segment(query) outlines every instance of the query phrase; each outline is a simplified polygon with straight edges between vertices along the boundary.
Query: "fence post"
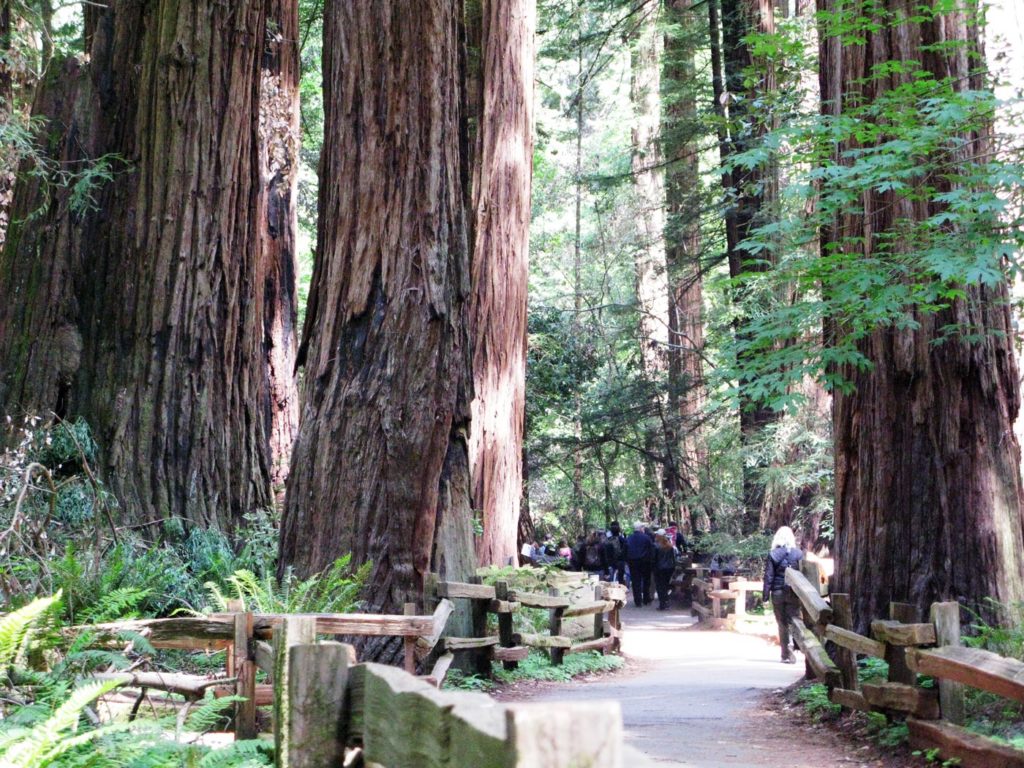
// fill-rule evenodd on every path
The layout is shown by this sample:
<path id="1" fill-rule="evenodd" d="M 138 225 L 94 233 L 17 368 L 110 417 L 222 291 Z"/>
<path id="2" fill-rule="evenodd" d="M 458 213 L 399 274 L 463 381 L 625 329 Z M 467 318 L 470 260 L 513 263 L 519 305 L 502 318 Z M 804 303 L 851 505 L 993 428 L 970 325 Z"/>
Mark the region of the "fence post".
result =
<path id="1" fill-rule="evenodd" d="M 960 606 L 958 602 L 932 603 L 929 619 L 935 624 L 937 646 L 959 646 L 961 629 L 960 622 Z M 964 698 L 964 690 L 962 684 L 939 678 L 938 682 L 941 714 L 945 720 L 956 725 L 962 725 L 965 719 Z"/>
<path id="2" fill-rule="evenodd" d="M 510 613 L 500 613 L 497 618 L 499 635 L 499 645 L 506 648 L 514 646 L 513 635 L 513 615 Z M 499 601 L 507 601 L 509 588 L 507 581 L 498 581 L 495 585 L 496 599 Z M 503 661 L 503 667 L 507 670 L 512 670 L 517 668 L 519 662 L 511 661 Z"/>
<path id="3" fill-rule="evenodd" d="M 287 700 L 289 688 L 290 666 L 289 660 L 290 652 L 293 647 L 315 643 L 316 639 L 316 621 L 314 617 L 289 616 L 274 631 L 275 668 L 274 673 L 274 710 L 275 766 L 282 768 L 289 765 L 289 756 L 292 746 L 290 740 L 291 727 L 290 722 L 290 710 Z"/>
<path id="4" fill-rule="evenodd" d="M 602 611 L 594 615 L 594 639 L 599 640 L 604 638 L 604 619 L 605 613 Z M 594 595 L 595 601 L 603 601 L 604 597 L 604 590 L 600 582 L 595 586 Z M 604 655 L 605 649 L 600 652 Z"/>
<path id="5" fill-rule="evenodd" d="M 404 665 L 405 671 L 412 675 L 416 674 L 416 660 L 415 656 L 416 638 L 409 636 L 403 637 L 404 651 Z M 408 602 L 404 604 L 403 613 L 407 616 L 415 616 L 417 613 L 417 607 L 415 603 Z"/>
<path id="6" fill-rule="evenodd" d="M 721 604 L 721 599 L 718 597 L 712 596 L 712 617 L 715 619 L 722 619 Z M 712 590 L 716 593 L 723 588 L 722 577 L 711 577 Z"/>
<path id="7" fill-rule="evenodd" d="M 859 690 L 859 679 L 855 653 L 838 645 L 835 648 L 835 659 L 842 675 L 843 687 L 848 690 L 855 691 Z M 833 623 L 840 628 L 848 630 L 852 629 L 852 614 L 849 594 L 843 593 L 831 593 L 831 604 L 833 611 Z"/>
<path id="8" fill-rule="evenodd" d="M 470 604 L 472 623 L 472 637 L 481 638 L 487 637 L 488 601 L 474 598 L 469 600 Z M 473 652 L 476 672 L 480 677 L 491 678 L 491 667 L 490 658 L 492 650 L 488 647 L 478 649 Z M 482 578 L 478 576 L 471 576 L 466 582 L 473 584 L 482 584 Z"/>
<path id="9" fill-rule="evenodd" d="M 287 651 L 287 685 L 279 691 L 287 732 L 282 739 L 286 747 L 278 762 L 280 768 L 322 768 L 326 766 L 340 765 L 344 762 L 347 731 L 345 704 L 348 675 L 349 649 L 341 643 L 326 642 L 321 644 L 303 644 L 290 646 Z"/>
<path id="10" fill-rule="evenodd" d="M 888 681 L 912 685 L 916 684 L 917 674 L 907 666 L 905 648 L 886 643 L 885 659 L 889 665 Z M 907 623 L 917 623 L 919 619 L 918 607 L 914 604 L 891 602 L 889 611 L 891 620 Z"/>
<path id="11" fill-rule="evenodd" d="M 549 634 L 553 637 L 561 635 L 562 629 L 562 617 L 564 612 L 564 608 L 550 608 Z M 552 664 L 558 666 L 562 664 L 564 656 L 564 649 L 553 647 L 549 651 Z M 556 587 L 549 588 L 549 594 L 553 596 L 559 596 L 559 591 Z"/>
<path id="12" fill-rule="evenodd" d="M 257 736 L 256 721 L 255 680 L 256 668 L 252 645 L 254 621 L 252 611 L 234 614 L 234 631 L 233 656 L 237 695 L 244 697 L 244 701 L 236 702 L 234 713 L 235 736 L 237 740 L 252 739 Z"/>

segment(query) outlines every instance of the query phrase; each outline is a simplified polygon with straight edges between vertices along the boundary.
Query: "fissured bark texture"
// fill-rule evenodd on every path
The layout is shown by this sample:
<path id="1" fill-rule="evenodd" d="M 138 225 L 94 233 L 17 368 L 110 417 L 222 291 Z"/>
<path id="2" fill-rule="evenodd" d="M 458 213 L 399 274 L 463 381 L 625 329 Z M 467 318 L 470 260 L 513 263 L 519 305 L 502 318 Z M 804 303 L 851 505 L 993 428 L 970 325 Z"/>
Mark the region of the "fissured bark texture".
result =
<path id="1" fill-rule="evenodd" d="M 116 177 L 93 190 L 93 204 L 78 208 L 49 204 L 32 241 L 4 250 L 3 265 L 17 309 L 2 319 L 6 350 L 0 350 L 5 377 L 0 403 L 6 413 L 57 411 L 60 416 L 84 416 L 94 428 L 102 453 L 103 475 L 121 503 L 123 519 L 143 523 L 180 517 L 189 523 L 230 527 L 245 513 L 272 504 L 270 437 L 277 407 L 268 352 L 271 318 L 292 313 L 282 296 L 281 257 L 260 240 L 270 203 L 264 189 L 259 105 L 266 57 L 273 55 L 264 1 L 164 0 L 142 4 L 124 0 L 90 15 L 91 61 L 79 100 L 80 118 L 66 140 L 93 161 L 106 157 Z M 69 253 L 57 253 L 55 236 L 73 244 Z M 53 364 L 36 364 L 40 353 Z"/>
<path id="2" fill-rule="evenodd" d="M 466 216 L 460 46 L 461 4 L 452 0 L 424 0 L 414 13 L 392 3 L 328 3 L 325 10 L 324 73 L 325 133 L 320 173 L 318 250 L 299 356 L 304 367 L 300 435 L 294 450 L 282 527 L 280 567 L 292 566 L 303 576 L 320 570 L 349 551 L 356 563 L 373 562 L 365 595 L 371 612 L 394 611 L 421 594 L 424 575 L 433 569 L 453 579 L 468 576 L 474 565 L 467 447 L 471 396 L 470 342 L 466 324 L 470 274 Z"/>
<path id="3" fill-rule="evenodd" d="M 532 162 L 532 122 L 535 0 L 482 0 L 481 11 L 480 78 L 482 94 L 473 171 L 473 207 L 475 214 L 475 247 L 472 265 L 471 323 L 474 391 L 470 452 L 474 508 L 480 511 L 483 531 L 476 544 L 480 564 L 506 565 L 517 562 L 517 532 L 523 488 L 522 463 L 525 397 L 528 261 Z"/>
<path id="4" fill-rule="evenodd" d="M 851 593 L 856 624 L 863 631 L 872 619 L 887 617 L 889 601 L 915 602 L 924 616 L 931 601 L 953 599 L 977 608 L 986 596 L 1005 602 L 1021 599 L 1024 572 L 1021 507 L 1020 451 L 1012 429 L 1019 405 L 1018 372 L 1011 345 L 1012 333 L 1006 286 L 969 288 L 966 299 L 935 315 L 916 315 L 918 330 L 879 329 L 862 343 L 861 350 L 875 365 L 870 372 L 844 371 L 857 390 L 834 395 L 837 590 Z M 823 110 L 839 115 L 852 104 L 868 103 L 912 74 L 871 75 L 874 68 L 886 62 L 918 61 L 938 78 L 953 77 L 959 89 L 985 87 L 968 55 L 979 50 L 978 30 L 962 13 L 939 15 L 932 21 L 893 24 L 884 18 L 862 45 L 843 45 L 824 28 L 821 73 Z M 866 232 L 873 234 L 850 257 L 869 256 L 874 238 L 892 231 L 897 220 L 918 220 L 938 212 L 936 207 L 874 192 L 836 221 L 828 238 L 847 243 Z M 942 329 L 954 323 L 984 334 L 980 341 L 955 337 L 938 344 Z M 984 132 L 966 137 L 965 158 L 987 152 L 987 137 Z M 900 13 L 906 4 L 900 0 L 884 0 L 881 11 Z M 819 0 L 819 10 L 836 11 L 835 0 Z"/>

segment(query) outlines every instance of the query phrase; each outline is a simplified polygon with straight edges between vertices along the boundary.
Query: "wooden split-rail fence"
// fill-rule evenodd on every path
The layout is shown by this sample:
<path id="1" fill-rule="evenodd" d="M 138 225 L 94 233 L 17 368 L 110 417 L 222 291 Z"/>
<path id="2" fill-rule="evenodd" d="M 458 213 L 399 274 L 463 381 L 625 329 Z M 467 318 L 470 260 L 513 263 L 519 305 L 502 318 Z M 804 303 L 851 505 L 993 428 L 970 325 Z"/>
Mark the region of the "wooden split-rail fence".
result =
<path id="1" fill-rule="evenodd" d="M 565 594 L 558 587 L 552 587 L 545 593 L 511 588 L 507 582 L 499 581 L 493 586 L 480 583 L 478 578 L 475 583 L 428 581 L 426 592 L 428 600 L 468 601 L 472 624 L 472 635 L 468 637 L 445 637 L 441 641 L 446 652 L 435 667 L 442 675 L 456 653 L 471 653 L 475 658 L 474 665 L 478 674 L 490 676 L 491 661 L 501 661 L 506 668 L 513 668 L 528 655 L 531 648 L 547 652 L 553 664 L 560 665 L 567 654 L 589 651 L 612 652 L 618 651 L 622 634 L 620 611 L 627 598 L 626 588 L 619 584 L 583 582 L 571 590 L 576 596 Z M 525 608 L 548 610 L 547 633 L 514 632 L 514 615 Z M 584 620 L 590 617 L 593 622 L 574 637 L 565 631 L 570 619 Z M 488 634 L 488 614 L 497 615 L 497 634 Z M 592 599 L 580 599 L 580 591 L 591 591 Z"/>
<path id="2" fill-rule="evenodd" d="M 573 598 L 553 588 L 546 594 L 512 589 L 506 583 L 454 582 L 428 578 L 425 604 L 434 609 L 429 615 L 416 615 L 416 605 L 407 604 L 403 615 L 343 614 L 258 614 L 230 604 L 231 612 L 207 616 L 129 621 L 88 627 L 94 633 L 140 632 L 154 648 L 226 652 L 225 672 L 214 676 L 140 671 L 116 672 L 96 675 L 140 690 L 140 699 L 149 689 L 182 695 L 187 701 L 178 714 L 182 724 L 191 705 L 211 690 L 218 696 L 237 694 L 232 720 L 236 739 L 257 738 L 269 719 L 258 714 L 259 708 L 273 706 L 272 726 L 279 766 L 327 766 L 346 750 L 363 749 L 365 762 L 382 766 L 476 765 L 513 766 L 620 766 L 622 758 L 621 713 L 617 704 L 503 706 L 484 695 L 437 690 L 457 654 L 469 654 L 478 672 L 489 674 L 492 660 L 511 666 L 526 658 L 531 648 L 544 649 L 556 664 L 569 652 L 618 650 L 621 634 L 619 611 L 626 599 L 625 588 L 614 584 L 575 585 Z M 405 669 L 358 663 L 355 649 L 349 644 L 316 641 L 322 635 L 402 638 Z M 511 617 L 522 608 L 537 608 L 549 611 L 548 633 L 515 633 Z M 449 620 L 460 600 L 468 601 L 473 630 L 469 637 L 444 636 Z M 593 618 L 592 631 L 573 637 L 562 631 L 567 621 Z M 433 661 L 430 673 L 416 677 L 417 661 Z M 488 615 L 497 614 L 498 635 L 488 634 Z M 591 589 L 592 599 L 578 599 L 584 589 Z"/>
<path id="3" fill-rule="evenodd" d="M 937 750 L 944 759 L 955 759 L 966 768 L 1024 768 L 1024 752 L 964 729 L 964 685 L 1024 703 L 1024 662 L 960 644 L 960 605 L 955 602 L 934 603 L 926 621 L 922 621 L 915 604 L 891 603 L 888 617 L 871 622 L 871 638 L 853 632 L 849 594 L 835 593 L 825 596 L 812 566 L 810 579 L 798 569 L 786 569 L 786 581 L 800 599 L 803 616 L 792 621 L 792 632 L 805 657 L 809 674 L 828 687 L 830 701 L 850 709 L 905 715 L 911 746 L 922 751 Z M 876 683 L 858 682 L 857 656 L 881 658 L 888 663 L 888 680 Z M 936 679 L 935 688 L 918 685 L 918 674 Z M 825 650 L 826 643 L 833 649 L 832 656 Z"/>

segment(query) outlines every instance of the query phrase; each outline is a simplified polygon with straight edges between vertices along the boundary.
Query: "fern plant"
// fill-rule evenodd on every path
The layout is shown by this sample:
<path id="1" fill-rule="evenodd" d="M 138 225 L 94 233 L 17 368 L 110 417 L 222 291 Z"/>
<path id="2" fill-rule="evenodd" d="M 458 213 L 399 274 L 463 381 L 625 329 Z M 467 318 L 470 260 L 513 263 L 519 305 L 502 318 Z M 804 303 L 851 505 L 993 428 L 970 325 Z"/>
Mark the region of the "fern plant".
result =
<path id="1" fill-rule="evenodd" d="M 239 600 L 250 610 L 265 613 L 345 613 L 355 611 L 359 605 L 359 595 L 369 574 L 371 564 L 367 563 L 353 570 L 349 554 L 334 562 L 329 568 L 305 580 L 297 579 L 290 567 L 279 584 L 270 572 L 261 577 L 246 569 L 237 570 L 227 578 L 224 587 L 214 582 L 206 582 L 212 610 L 226 611 L 230 600 Z"/>

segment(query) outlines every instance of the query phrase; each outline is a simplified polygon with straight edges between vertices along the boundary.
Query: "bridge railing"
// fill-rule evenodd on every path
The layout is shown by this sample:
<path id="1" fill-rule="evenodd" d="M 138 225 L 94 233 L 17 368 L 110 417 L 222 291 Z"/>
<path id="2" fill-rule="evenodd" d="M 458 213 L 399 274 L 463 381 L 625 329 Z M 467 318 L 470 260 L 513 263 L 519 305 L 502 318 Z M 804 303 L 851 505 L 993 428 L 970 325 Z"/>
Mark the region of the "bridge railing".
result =
<path id="1" fill-rule="evenodd" d="M 799 571 L 788 568 L 785 579 L 801 601 L 803 617 L 792 622 L 793 636 L 804 653 L 809 674 L 828 687 L 830 701 L 843 707 L 862 711 L 906 714 L 911 746 L 923 750 L 937 749 L 945 759 L 958 759 L 964 768 L 1002 766 L 1024 768 L 1024 752 L 964 729 L 964 685 L 1024 703 L 1024 662 L 961 644 L 960 605 L 955 602 L 933 603 L 927 621 L 921 621 L 916 605 L 891 603 L 888 617 L 871 622 L 871 638 L 852 631 L 849 594 L 831 593 L 826 601 L 818 588 Z M 888 680 L 876 683 L 860 683 L 857 671 L 857 656 L 879 657 L 888 663 Z M 936 688 L 919 685 L 918 675 L 930 676 L 938 682 Z M 831 656 L 824 647 L 829 642 L 833 648 Z"/>

